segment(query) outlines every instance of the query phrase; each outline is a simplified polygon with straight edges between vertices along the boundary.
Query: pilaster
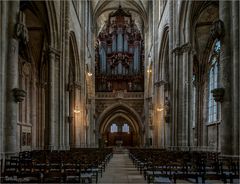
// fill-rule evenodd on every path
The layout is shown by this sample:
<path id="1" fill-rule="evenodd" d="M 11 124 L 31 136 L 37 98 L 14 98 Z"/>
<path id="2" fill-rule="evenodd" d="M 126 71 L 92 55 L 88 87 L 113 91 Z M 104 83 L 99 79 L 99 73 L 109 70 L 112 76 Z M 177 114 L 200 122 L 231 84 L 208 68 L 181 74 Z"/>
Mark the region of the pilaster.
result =
<path id="1" fill-rule="evenodd" d="M 6 155 L 12 155 L 16 154 L 17 150 L 17 139 L 16 135 L 17 131 L 18 109 L 18 104 L 16 101 L 15 102 L 13 89 L 18 88 L 18 57 L 19 41 L 17 37 L 15 28 L 16 28 L 18 17 L 17 18 L 19 11 L 19 1 L 10 1 L 12 2 L 7 2 L 9 3 L 8 20 L 9 20 L 8 25 L 8 50 L 6 72 L 7 73 L 6 80 L 6 108 L 8 112 L 6 113 L 5 132 L 5 151 Z"/>
<path id="2" fill-rule="evenodd" d="M 233 122 L 231 116 L 232 109 L 231 102 L 232 104 L 232 99 L 231 95 L 232 89 L 231 87 L 232 83 L 231 78 L 232 80 L 231 65 L 232 67 L 231 52 L 231 44 L 230 31 L 225 31 L 225 34 L 222 40 L 222 44 L 220 56 L 220 83 L 221 87 L 223 87 L 225 91 L 225 93 L 223 101 L 221 105 L 221 116 L 222 114 L 221 121 L 222 119 L 220 126 L 220 135 L 221 139 L 220 142 L 221 150 L 222 154 L 230 155 L 233 151 L 232 147 L 233 147 L 231 143 L 233 142 L 232 132 Z M 231 27 L 231 17 L 230 19 L 231 11 L 231 2 L 229 1 L 220 1 L 219 4 L 219 11 L 220 19 L 223 21 L 225 30 L 226 30 Z"/>

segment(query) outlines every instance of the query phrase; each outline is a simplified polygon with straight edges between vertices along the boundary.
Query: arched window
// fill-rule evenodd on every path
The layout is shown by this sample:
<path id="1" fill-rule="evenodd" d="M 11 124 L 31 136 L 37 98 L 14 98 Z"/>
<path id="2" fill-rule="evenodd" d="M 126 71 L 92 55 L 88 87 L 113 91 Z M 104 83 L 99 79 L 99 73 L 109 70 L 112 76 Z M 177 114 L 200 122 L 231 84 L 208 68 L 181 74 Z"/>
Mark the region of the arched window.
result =
<path id="1" fill-rule="evenodd" d="M 129 125 L 128 124 L 124 124 L 123 127 L 123 132 L 129 133 Z"/>
<path id="2" fill-rule="evenodd" d="M 111 130 L 110 131 L 111 133 L 118 132 L 118 128 L 116 124 L 115 123 L 111 125 Z"/>
<path id="3" fill-rule="evenodd" d="M 212 123 L 217 122 L 220 118 L 219 119 L 220 106 L 219 104 L 215 102 L 213 96 L 211 92 L 213 89 L 218 88 L 219 80 L 219 57 L 221 45 L 219 40 L 217 40 L 214 45 L 213 52 L 210 58 L 209 63 L 210 67 L 208 77 L 208 123 Z"/>

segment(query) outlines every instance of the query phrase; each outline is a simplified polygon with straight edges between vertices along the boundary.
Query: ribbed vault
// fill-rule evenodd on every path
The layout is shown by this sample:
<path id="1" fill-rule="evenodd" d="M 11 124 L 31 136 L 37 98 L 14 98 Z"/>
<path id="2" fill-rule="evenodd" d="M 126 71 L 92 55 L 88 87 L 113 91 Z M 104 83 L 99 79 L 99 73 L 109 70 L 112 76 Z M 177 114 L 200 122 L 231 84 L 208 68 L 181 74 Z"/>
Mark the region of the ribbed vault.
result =
<path id="1" fill-rule="evenodd" d="M 127 11 L 132 14 L 133 18 L 134 19 L 136 24 L 139 29 L 143 34 L 143 27 L 146 27 L 148 24 L 148 14 L 147 16 L 148 1 L 142 0 L 124 0 L 126 1 L 118 0 L 94 0 L 92 1 L 93 13 L 93 19 L 95 22 L 96 29 L 97 33 L 99 33 L 105 24 L 105 22 L 108 18 L 109 13 L 113 12 L 111 11 L 115 11 L 119 8 L 120 4 L 124 10 Z"/>

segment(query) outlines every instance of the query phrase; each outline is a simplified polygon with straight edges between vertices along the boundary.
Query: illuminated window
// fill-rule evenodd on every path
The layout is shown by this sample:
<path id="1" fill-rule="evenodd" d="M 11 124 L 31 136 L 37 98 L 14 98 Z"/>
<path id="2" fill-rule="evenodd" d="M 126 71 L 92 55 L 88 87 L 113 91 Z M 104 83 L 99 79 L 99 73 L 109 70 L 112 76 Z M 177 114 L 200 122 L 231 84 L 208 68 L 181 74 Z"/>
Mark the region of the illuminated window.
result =
<path id="1" fill-rule="evenodd" d="M 111 133 L 118 132 L 118 128 L 116 124 L 112 124 L 111 127 L 110 133 L 111 131 Z"/>
<path id="2" fill-rule="evenodd" d="M 219 80 L 219 57 L 221 45 L 220 46 L 220 41 L 216 41 L 216 44 L 215 42 L 213 53 L 210 59 L 210 66 L 208 78 L 208 123 L 213 123 L 219 120 L 220 104 L 216 103 L 211 92 L 213 89 L 218 88 Z"/>
<path id="3" fill-rule="evenodd" d="M 129 133 L 129 125 L 128 124 L 124 124 L 123 127 L 123 132 Z"/>

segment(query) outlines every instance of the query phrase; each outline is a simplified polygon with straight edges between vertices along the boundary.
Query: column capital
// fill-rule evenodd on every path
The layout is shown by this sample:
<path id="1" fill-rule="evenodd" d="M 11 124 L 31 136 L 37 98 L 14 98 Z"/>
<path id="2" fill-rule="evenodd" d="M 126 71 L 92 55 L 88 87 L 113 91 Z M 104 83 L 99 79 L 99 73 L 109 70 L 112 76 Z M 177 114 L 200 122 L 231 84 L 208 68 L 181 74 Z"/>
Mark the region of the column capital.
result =
<path id="1" fill-rule="evenodd" d="M 76 81 L 75 81 L 73 82 L 72 82 L 68 84 L 67 85 L 67 91 L 74 91 L 72 90 L 77 89 L 81 90 L 81 83 Z"/>
<path id="2" fill-rule="evenodd" d="M 57 49 L 51 46 L 48 47 L 48 52 L 49 54 L 53 54 L 59 56 L 60 55 L 60 51 Z"/>
<path id="3" fill-rule="evenodd" d="M 20 11 L 18 14 L 18 20 L 15 26 L 15 35 L 17 39 L 25 45 L 27 45 L 29 41 L 29 36 L 27 27 L 25 23 L 25 16 L 24 12 Z"/>
<path id="4" fill-rule="evenodd" d="M 172 51 L 172 53 L 179 54 L 177 55 L 183 54 L 183 53 L 192 51 L 192 47 L 190 42 L 186 42 L 188 43 L 184 43 L 183 45 L 175 47 Z"/>

